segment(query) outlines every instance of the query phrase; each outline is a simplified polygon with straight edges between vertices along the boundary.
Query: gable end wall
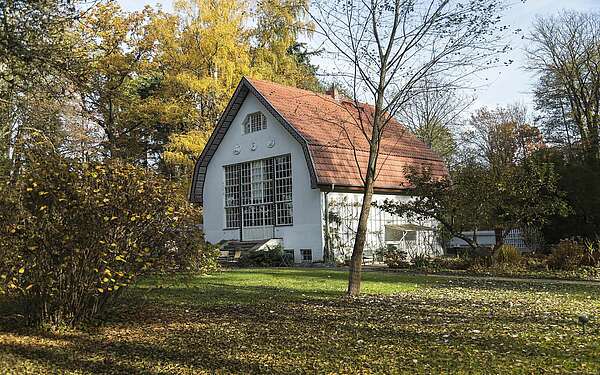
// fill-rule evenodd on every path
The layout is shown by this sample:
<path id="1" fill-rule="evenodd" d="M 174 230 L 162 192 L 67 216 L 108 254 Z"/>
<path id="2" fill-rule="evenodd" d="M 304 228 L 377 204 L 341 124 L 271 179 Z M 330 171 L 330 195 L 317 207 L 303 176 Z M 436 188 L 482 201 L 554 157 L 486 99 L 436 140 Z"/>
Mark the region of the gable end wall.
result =
<path id="1" fill-rule="evenodd" d="M 207 241 L 214 243 L 224 240 L 239 240 L 240 233 L 239 229 L 225 229 L 224 185 L 225 186 L 223 166 L 287 154 L 291 154 L 293 193 L 293 225 L 274 227 L 271 238 L 282 238 L 284 249 L 294 249 L 296 260 L 300 260 L 300 249 L 312 249 L 314 261 L 322 259 L 323 239 L 321 225 L 321 213 L 320 190 L 312 188 L 311 170 L 307 164 L 305 151 L 301 144 L 261 102 L 254 94 L 248 93 L 219 143 L 206 167 L 200 165 L 196 169 L 206 168 L 202 193 L 204 224 L 204 230 Z M 260 110 L 267 118 L 267 129 L 243 135 L 243 123 L 247 115 Z"/>

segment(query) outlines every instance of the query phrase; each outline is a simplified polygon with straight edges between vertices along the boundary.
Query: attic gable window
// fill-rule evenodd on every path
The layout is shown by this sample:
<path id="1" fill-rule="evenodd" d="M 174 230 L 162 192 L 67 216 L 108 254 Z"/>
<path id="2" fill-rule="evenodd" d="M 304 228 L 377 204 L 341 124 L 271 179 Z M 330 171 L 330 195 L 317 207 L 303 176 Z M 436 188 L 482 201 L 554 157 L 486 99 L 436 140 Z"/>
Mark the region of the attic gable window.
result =
<path id="1" fill-rule="evenodd" d="M 267 123 L 265 115 L 261 111 L 255 112 L 248 115 L 245 120 L 243 126 L 244 124 L 244 134 L 255 132 L 266 129 L 267 127 Z"/>

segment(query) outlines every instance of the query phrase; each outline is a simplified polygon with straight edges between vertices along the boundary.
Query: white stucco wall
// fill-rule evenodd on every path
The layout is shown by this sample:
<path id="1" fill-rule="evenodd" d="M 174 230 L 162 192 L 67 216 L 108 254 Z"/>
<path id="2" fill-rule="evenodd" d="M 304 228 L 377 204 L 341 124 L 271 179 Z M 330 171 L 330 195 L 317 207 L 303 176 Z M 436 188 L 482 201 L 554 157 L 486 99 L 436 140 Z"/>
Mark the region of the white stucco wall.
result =
<path id="1" fill-rule="evenodd" d="M 224 189 L 224 166 L 232 164 L 267 158 L 287 154 L 291 154 L 292 172 L 293 226 L 275 227 L 273 238 L 282 238 L 284 249 L 294 249 L 296 262 L 301 261 L 300 249 L 312 249 L 314 261 L 322 259 L 323 243 L 321 224 L 321 209 L 320 190 L 311 188 L 309 171 L 301 146 L 288 132 L 263 106 L 253 95 L 249 94 L 241 107 L 208 166 L 203 194 L 204 230 L 207 241 L 214 243 L 225 239 L 239 240 L 240 233 L 238 229 L 225 230 Z M 242 124 L 247 115 L 260 110 L 267 118 L 267 129 L 248 134 L 243 134 Z M 239 148 L 239 154 L 234 153 L 235 148 Z M 274 146 L 268 147 L 273 142 Z"/>

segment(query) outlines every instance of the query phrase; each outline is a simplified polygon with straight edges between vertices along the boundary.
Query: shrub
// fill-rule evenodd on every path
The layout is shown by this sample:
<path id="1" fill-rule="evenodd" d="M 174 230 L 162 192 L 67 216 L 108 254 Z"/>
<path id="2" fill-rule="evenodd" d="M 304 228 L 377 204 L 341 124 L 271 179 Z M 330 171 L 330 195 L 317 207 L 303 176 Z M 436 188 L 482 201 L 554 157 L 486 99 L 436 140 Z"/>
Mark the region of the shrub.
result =
<path id="1" fill-rule="evenodd" d="M 220 255 L 219 247 L 202 241 L 200 246 L 199 246 L 194 250 L 187 252 L 184 256 L 181 263 L 181 267 L 186 271 L 194 273 L 208 273 L 219 268 L 218 258 Z"/>
<path id="2" fill-rule="evenodd" d="M 239 261 L 239 265 L 243 267 L 276 267 L 280 266 L 284 264 L 284 251 L 282 247 L 278 245 L 272 248 L 269 248 L 265 250 L 261 250 L 249 251 L 242 254 Z"/>
<path id="3" fill-rule="evenodd" d="M 595 241 L 585 241 L 584 245 L 585 247 L 585 253 L 583 261 L 583 266 L 596 267 L 600 267 L 600 239 Z"/>
<path id="4" fill-rule="evenodd" d="M 530 253 L 523 256 L 524 262 L 526 269 L 533 271 L 548 271 L 547 257 L 542 254 L 534 254 Z"/>
<path id="5" fill-rule="evenodd" d="M 437 257 L 431 260 L 430 264 L 430 268 L 437 270 L 467 270 L 469 266 L 469 262 L 465 258 L 455 257 L 450 257 L 445 256 L 441 257 Z"/>
<path id="6" fill-rule="evenodd" d="M 522 258 L 519 250 L 515 247 L 511 245 L 503 244 L 497 249 L 493 255 L 493 260 L 494 264 L 504 265 L 511 266 L 516 266 L 521 264 Z"/>
<path id="7" fill-rule="evenodd" d="M 396 269 L 403 268 L 409 268 L 408 256 L 407 252 L 398 249 L 394 246 L 388 246 L 383 252 L 383 258 L 386 265 L 390 268 Z"/>
<path id="8" fill-rule="evenodd" d="M 428 256 L 424 254 L 418 254 L 413 257 L 412 262 L 413 267 L 419 269 L 424 269 L 429 267 L 431 262 L 429 256 Z"/>
<path id="9" fill-rule="evenodd" d="M 487 247 L 480 247 L 475 249 L 469 248 L 462 249 L 462 250 L 459 254 L 460 258 L 465 260 L 468 269 L 479 270 L 487 268 L 492 266 L 492 252 L 491 248 Z"/>
<path id="10" fill-rule="evenodd" d="M 574 270 L 583 264 L 586 257 L 586 251 L 585 246 L 581 244 L 577 241 L 572 239 L 562 240 L 556 245 L 552 246 L 552 253 L 548 258 L 548 264 L 550 268 L 561 270 Z"/>
<path id="11" fill-rule="evenodd" d="M 29 323 L 48 323 L 54 325 L 72 325 L 95 317 L 116 301 L 124 289 L 141 275 L 152 272 L 180 270 L 193 259 L 197 268 L 211 269 L 216 261 L 215 253 L 203 245 L 202 233 L 195 224 L 200 215 L 172 185 L 152 172 L 118 162 L 103 164 L 85 164 L 66 159 L 51 152 L 41 152 L 24 163 L 16 180 L 0 187 L 0 291 L 22 306 Z"/>

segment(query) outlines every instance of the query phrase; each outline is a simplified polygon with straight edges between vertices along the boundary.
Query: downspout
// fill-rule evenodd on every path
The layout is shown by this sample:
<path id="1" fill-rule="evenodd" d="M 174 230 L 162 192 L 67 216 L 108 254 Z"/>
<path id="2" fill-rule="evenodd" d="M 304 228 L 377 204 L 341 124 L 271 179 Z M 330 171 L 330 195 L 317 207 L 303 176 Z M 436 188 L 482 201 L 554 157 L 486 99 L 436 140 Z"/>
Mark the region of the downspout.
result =
<path id="1" fill-rule="evenodd" d="M 333 257 L 331 253 L 330 234 L 329 211 L 329 203 L 328 196 L 330 192 L 333 192 L 335 185 L 331 183 L 331 191 L 326 191 L 324 194 L 324 201 L 325 231 L 325 246 L 324 253 L 325 257 L 325 262 L 333 261 Z"/>
<path id="2" fill-rule="evenodd" d="M 243 216 L 242 195 L 242 177 L 241 165 L 237 166 L 238 171 L 238 175 L 239 197 L 239 203 L 238 201 L 239 207 L 239 242 L 243 242 Z"/>

